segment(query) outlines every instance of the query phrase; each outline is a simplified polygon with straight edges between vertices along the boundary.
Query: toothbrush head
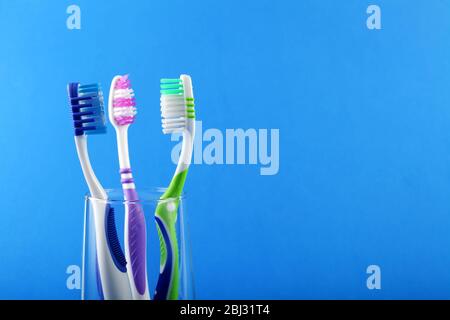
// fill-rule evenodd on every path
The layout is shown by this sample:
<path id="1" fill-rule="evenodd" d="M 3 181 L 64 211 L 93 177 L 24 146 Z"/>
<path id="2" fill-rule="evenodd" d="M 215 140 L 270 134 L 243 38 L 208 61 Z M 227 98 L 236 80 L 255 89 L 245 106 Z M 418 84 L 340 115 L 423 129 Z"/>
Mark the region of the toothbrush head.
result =
<path id="1" fill-rule="evenodd" d="M 68 83 L 68 92 L 74 127 L 76 136 L 87 134 L 99 134 L 106 133 L 106 124 L 104 110 L 104 104 L 102 91 L 99 84 L 80 85 L 79 83 Z"/>
<path id="2" fill-rule="evenodd" d="M 183 132 L 191 126 L 190 124 L 195 118 L 194 99 L 192 93 L 192 88 L 190 76 L 183 75 L 178 79 L 161 79 L 160 89 L 161 96 L 160 101 L 162 121 L 162 130 L 164 134 L 167 134 L 179 132 Z"/>
<path id="3" fill-rule="evenodd" d="M 127 74 L 123 76 L 116 76 L 113 80 L 111 86 L 109 105 L 109 114 L 110 122 L 116 127 L 129 125 L 133 123 L 137 113 L 136 108 L 135 98 L 134 91 L 131 87 L 131 84 Z"/>

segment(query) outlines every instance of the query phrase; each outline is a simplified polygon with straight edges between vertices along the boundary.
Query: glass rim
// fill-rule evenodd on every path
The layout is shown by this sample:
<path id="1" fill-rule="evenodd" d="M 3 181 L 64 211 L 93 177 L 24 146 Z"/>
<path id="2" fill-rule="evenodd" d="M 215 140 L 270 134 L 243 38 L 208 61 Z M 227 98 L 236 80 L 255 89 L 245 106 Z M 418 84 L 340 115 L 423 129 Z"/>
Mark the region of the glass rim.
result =
<path id="1" fill-rule="evenodd" d="M 88 190 L 84 195 L 85 201 L 96 201 L 108 203 L 138 203 L 142 204 L 149 203 L 157 203 L 170 201 L 175 199 L 181 201 L 185 200 L 187 193 L 183 191 L 180 196 L 176 197 L 172 197 L 164 199 L 160 199 L 160 196 L 169 188 L 165 187 L 153 187 L 151 188 L 136 188 L 138 195 L 154 195 L 155 197 L 151 199 L 145 196 L 139 198 L 139 200 L 125 200 L 123 197 L 123 190 L 118 188 L 105 188 L 104 190 L 108 195 L 112 193 L 117 193 L 117 195 L 111 198 L 102 199 L 91 195 Z"/>

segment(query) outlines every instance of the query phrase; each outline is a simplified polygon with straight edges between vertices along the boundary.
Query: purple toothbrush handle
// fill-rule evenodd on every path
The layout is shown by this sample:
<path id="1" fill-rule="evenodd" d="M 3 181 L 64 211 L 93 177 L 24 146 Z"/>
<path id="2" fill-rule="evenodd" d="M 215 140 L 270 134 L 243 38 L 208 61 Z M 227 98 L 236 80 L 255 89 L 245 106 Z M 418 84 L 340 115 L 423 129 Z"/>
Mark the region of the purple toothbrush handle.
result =
<path id="1" fill-rule="evenodd" d="M 132 201 L 125 204 L 128 206 L 128 238 L 130 257 L 131 268 L 136 288 L 140 295 L 144 295 L 146 291 L 146 225 L 144 213 L 141 204 L 137 201 L 139 200 L 137 192 L 133 189 L 124 189 L 124 193 L 126 201 Z"/>

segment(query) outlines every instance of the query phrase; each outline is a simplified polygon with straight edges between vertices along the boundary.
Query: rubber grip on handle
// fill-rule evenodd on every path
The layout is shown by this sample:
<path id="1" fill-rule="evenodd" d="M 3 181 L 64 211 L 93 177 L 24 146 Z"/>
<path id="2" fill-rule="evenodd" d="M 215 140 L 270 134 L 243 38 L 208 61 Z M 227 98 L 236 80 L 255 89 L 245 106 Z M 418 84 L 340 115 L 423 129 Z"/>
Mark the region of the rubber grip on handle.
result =
<path id="1" fill-rule="evenodd" d="M 178 200 L 171 199 L 159 203 L 157 207 L 155 217 L 158 228 L 161 248 L 161 265 L 162 269 L 159 276 L 154 297 L 155 300 L 177 300 L 179 297 L 179 252 L 176 228 L 176 224 L 178 209 Z"/>
<path id="2" fill-rule="evenodd" d="M 127 203 L 129 213 L 128 218 L 128 238 L 131 268 L 136 288 L 139 294 L 144 295 L 146 291 L 146 236 L 146 225 L 144 213 L 141 204 L 137 202 Z M 127 201 L 137 201 L 138 197 L 136 191 L 133 189 L 125 189 L 125 197 Z"/>

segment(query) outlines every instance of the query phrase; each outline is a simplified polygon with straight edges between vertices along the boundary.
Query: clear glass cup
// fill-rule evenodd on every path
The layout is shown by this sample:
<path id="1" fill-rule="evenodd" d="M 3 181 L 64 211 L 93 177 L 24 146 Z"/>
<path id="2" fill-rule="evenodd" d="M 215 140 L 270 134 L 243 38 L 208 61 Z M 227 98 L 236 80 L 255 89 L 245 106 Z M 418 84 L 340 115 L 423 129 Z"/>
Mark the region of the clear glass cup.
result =
<path id="1" fill-rule="evenodd" d="M 82 281 L 81 300 L 101 300 L 106 298 L 101 281 L 100 270 L 97 254 L 97 246 L 103 243 L 97 244 L 96 234 L 102 232 L 108 235 L 104 238 L 108 248 L 113 248 L 110 257 L 118 256 L 113 253 L 117 251 L 117 242 L 111 240 L 111 231 L 107 232 L 103 230 L 111 230 L 111 219 L 117 236 L 112 235 L 117 240 L 124 255 L 127 270 L 129 271 L 130 265 L 126 258 L 125 245 L 125 206 L 136 204 L 124 201 L 122 190 L 107 189 L 108 200 L 97 199 L 88 195 L 85 198 L 84 227 L 83 260 Z M 149 295 L 153 299 L 156 286 L 160 273 L 160 243 L 155 216 L 155 211 L 158 204 L 165 200 L 159 200 L 166 189 L 163 188 L 137 190 L 140 199 L 138 203 L 142 208 L 144 213 L 146 230 L 146 258 Z M 179 199 L 169 199 L 179 201 L 176 224 L 176 233 L 179 253 L 178 272 L 179 285 L 178 294 L 178 299 L 183 300 L 195 299 L 195 295 L 188 226 L 186 212 L 186 197 L 184 193 Z M 106 213 L 101 222 L 95 221 L 93 216 L 99 212 L 109 212 L 109 207 L 114 210 L 113 218 Z M 110 263 L 113 273 L 122 276 L 114 264 Z M 121 297 L 127 297 L 130 293 L 116 289 Z M 114 262 L 123 260 L 113 258 Z M 103 265 L 108 264 L 103 261 Z M 102 226 L 106 229 L 101 230 Z M 104 218 L 108 215 L 108 219 Z"/>

